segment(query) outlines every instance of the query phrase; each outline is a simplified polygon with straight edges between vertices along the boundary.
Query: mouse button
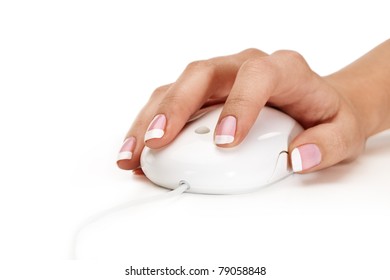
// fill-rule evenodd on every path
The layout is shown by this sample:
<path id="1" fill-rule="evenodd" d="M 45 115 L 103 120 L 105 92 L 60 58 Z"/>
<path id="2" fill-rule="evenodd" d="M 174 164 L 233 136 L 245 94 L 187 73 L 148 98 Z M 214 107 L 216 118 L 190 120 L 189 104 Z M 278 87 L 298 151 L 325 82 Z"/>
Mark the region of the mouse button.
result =
<path id="1" fill-rule="evenodd" d="M 288 136 L 286 133 L 280 132 L 270 132 L 265 134 L 259 135 L 255 138 L 253 143 L 254 143 L 258 151 L 270 158 L 274 159 L 276 163 L 276 161 L 279 155 L 280 151 L 286 151 L 288 148 Z"/>
<path id="2" fill-rule="evenodd" d="M 282 151 L 279 155 L 272 175 L 269 180 L 269 183 L 277 181 L 289 175 L 291 172 L 288 165 L 288 153 L 284 151 Z"/>
<path id="3" fill-rule="evenodd" d="M 297 122 L 295 122 L 294 125 L 291 130 L 289 135 L 288 142 L 290 143 L 293 139 L 302 132 L 304 131 L 303 127 Z"/>
<path id="4" fill-rule="evenodd" d="M 259 141 L 271 138 L 278 136 L 282 134 L 281 132 L 267 132 L 263 134 L 262 134 L 257 137 L 257 141 L 258 139 Z"/>

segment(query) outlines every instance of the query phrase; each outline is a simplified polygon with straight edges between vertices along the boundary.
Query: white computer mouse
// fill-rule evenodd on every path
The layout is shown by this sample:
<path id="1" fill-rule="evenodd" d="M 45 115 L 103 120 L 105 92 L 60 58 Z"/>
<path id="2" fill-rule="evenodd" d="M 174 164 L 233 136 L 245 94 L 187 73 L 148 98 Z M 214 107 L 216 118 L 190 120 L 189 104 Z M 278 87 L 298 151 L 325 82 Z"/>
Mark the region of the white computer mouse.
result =
<path id="1" fill-rule="evenodd" d="M 159 149 L 152 149 L 145 147 L 141 156 L 141 167 L 147 178 L 159 186 L 171 189 L 175 189 L 183 179 L 190 187 L 187 192 L 209 194 L 236 194 L 250 192 L 280 180 L 292 173 L 288 163 L 288 146 L 290 141 L 303 130 L 297 122 L 289 116 L 275 109 L 268 107 L 262 109 L 255 123 L 246 137 L 238 146 L 231 148 L 220 148 L 215 145 L 213 140 L 214 130 L 223 107 L 218 105 L 216 109 L 189 123 L 184 128 L 171 144 Z"/>

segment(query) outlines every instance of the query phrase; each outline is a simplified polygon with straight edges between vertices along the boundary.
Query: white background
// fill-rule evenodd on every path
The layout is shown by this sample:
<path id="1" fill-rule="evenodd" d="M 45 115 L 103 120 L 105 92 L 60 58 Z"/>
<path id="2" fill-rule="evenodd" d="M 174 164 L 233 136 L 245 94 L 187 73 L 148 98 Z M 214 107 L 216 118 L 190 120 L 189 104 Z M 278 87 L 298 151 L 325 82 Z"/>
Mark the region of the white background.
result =
<path id="1" fill-rule="evenodd" d="M 390 22 L 387 1 L 247 1 L 1 1 L 0 9 L 0 251 L 2 279 L 21 279 L 28 276 L 38 279 L 130 279 L 123 274 L 128 266 L 175 267 L 180 266 L 216 269 L 220 266 L 267 266 L 267 279 L 389 279 L 390 225 L 390 132 L 370 138 L 365 153 L 355 162 L 338 166 L 310 175 L 295 175 L 273 186 L 251 194 L 235 196 L 211 196 L 187 194 L 175 201 L 154 204 L 118 213 L 88 227 L 81 235 L 78 249 L 79 257 L 90 261 L 67 261 L 72 235 L 80 223 L 97 212 L 129 200 L 161 193 L 166 191 L 115 167 L 115 158 L 126 131 L 154 88 L 175 80 L 187 63 L 195 60 L 234 53 L 253 46 L 269 53 L 279 49 L 299 50 L 318 74 L 325 75 L 347 64 L 388 38 Z M 226 279 L 217 275 L 203 279 Z M 247 276 L 241 279 L 261 279 Z"/>

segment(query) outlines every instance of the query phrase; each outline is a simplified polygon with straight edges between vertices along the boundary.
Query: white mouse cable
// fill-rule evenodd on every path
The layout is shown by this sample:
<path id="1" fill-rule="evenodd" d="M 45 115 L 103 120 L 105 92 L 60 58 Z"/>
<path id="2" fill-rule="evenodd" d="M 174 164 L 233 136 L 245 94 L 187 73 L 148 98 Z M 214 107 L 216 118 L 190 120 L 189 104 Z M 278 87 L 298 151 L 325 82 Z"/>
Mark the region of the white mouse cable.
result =
<path id="1" fill-rule="evenodd" d="M 176 188 L 170 191 L 160 194 L 149 197 L 143 198 L 136 200 L 129 201 L 124 203 L 105 210 L 91 216 L 82 223 L 76 230 L 73 236 L 70 249 L 70 254 L 69 258 L 72 260 L 77 260 L 77 252 L 78 240 L 80 233 L 84 230 L 90 225 L 101 220 L 110 215 L 123 210 L 140 205 L 147 204 L 155 201 L 167 199 L 177 197 L 185 192 L 190 189 L 190 185 L 185 181 L 181 180 Z"/>

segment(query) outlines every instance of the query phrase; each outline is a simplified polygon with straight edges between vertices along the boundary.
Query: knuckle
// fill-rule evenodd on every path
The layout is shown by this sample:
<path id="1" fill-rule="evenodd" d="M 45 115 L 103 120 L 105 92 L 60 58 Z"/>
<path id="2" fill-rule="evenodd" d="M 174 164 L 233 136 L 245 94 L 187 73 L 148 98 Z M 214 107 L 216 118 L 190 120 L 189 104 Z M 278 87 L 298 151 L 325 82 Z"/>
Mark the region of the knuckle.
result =
<path id="1" fill-rule="evenodd" d="M 243 70 L 250 72 L 253 72 L 257 74 L 261 74 L 265 73 L 270 74 L 274 74 L 277 70 L 276 65 L 270 60 L 266 58 L 268 57 L 256 57 L 258 58 L 253 58 L 249 59 L 245 62 L 243 66 Z"/>
<path id="2" fill-rule="evenodd" d="M 153 99 L 157 97 L 161 96 L 161 94 L 165 93 L 170 86 L 171 85 L 163 85 L 165 86 L 161 86 L 155 89 L 151 95 L 150 99 Z"/>
<path id="3" fill-rule="evenodd" d="M 186 68 L 188 70 L 202 70 L 215 67 L 212 61 L 213 60 L 197 60 L 199 61 L 194 61 L 188 64 Z"/>
<path id="4" fill-rule="evenodd" d="M 168 108 L 174 106 L 175 106 L 180 103 L 180 100 L 178 96 L 171 94 L 170 94 L 166 96 L 160 101 L 159 106 L 161 108 L 165 107 Z"/>
<path id="5" fill-rule="evenodd" d="M 334 133 L 333 136 L 334 141 L 335 149 L 338 153 L 339 158 L 342 160 L 346 159 L 348 156 L 349 144 L 348 146 L 347 140 L 344 136 L 338 133 Z"/>
<path id="6" fill-rule="evenodd" d="M 159 104 L 159 109 L 164 112 L 166 111 L 170 111 L 174 112 L 179 115 L 180 115 L 191 112 L 191 110 L 189 102 L 186 102 L 186 99 L 180 96 L 173 94 L 169 94 L 171 95 L 167 95 L 164 99 L 163 98 Z"/>
<path id="7" fill-rule="evenodd" d="M 196 69 L 203 67 L 204 63 L 205 64 L 203 60 L 197 60 L 199 61 L 194 61 L 188 64 L 186 68 L 187 70 Z"/>
<path id="8" fill-rule="evenodd" d="M 365 142 L 365 136 L 361 128 L 361 124 L 358 119 L 350 112 L 344 110 L 343 112 L 339 114 L 339 119 L 335 122 L 336 126 L 327 137 L 333 140 L 332 146 L 329 150 L 337 153 L 337 158 L 341 161 L 349 161 L 354 159 L 364 150 Z"/>
<path id="9" fill-rule="evenodd" d="M 349 123 L 348 128 L 345 138 L 346 138 L 346 144 L 347 152 L 346 150 L 347 155 L 346 158 L 349 159 L 354 159 L 364 150 L 365 142 L 365 135 L 362 129 L 362 127 L 358 121 L 358 119 L 351 116 L 351 118 L 348 123 Z"/>
<path id="10" fill-rule="evenodd" d="M 274 51 L 273 55 L 278 58 L 285 62 L 294 64 L 295 65 L 306 65 L 306 61 L 302 55 L 296 51 L 290 50 L 279 50 L 275 52 Z"/>
<path id="11" fill-rule="evenodd" d="M 240 53 L 242 53 L 249 56 L 249 57 L 263 55 L 265 54 L 261 51 L 255 48 L 249 48 L 244 50 Z"/>
<path id="12" fill-rule="evenodd" d="M 139 114 L 138 116 L 133 123 L 132 126 L 131 130 L 133 130 L 133 131 L 137 128 L 141 128 L 146 130 L 151 120 L 148 119 L 144 117 L 144 114 Z"/>
<path id="13" fill-rule="evenodd" d="M 352 127 L 347 128 L 349 129 L 343 129 L 341 128 L 336 130 L 329 136 L 333 138 L 333 146 L 334 144 L 333 150 L 337 152 L 338 157 L 341 161 L 352 158 L 359 149 L 356 143 L 358 142 L 356 138 L 358 136 L 354 133 L 355 129 Z"/>
<path id="14" fill-rule="evenodd" d="M 275 60 L 275 64 L 277 64 L 279 68 L 281 73 L 284 73 L 284 75 L 290 75 L 291 73 L 295 73 L 295 77 L 298 77 L 302 81 L 307 81 L 314 77 L 313 75 L 314 73 L 310 68 L 303 56 L 299 53 L 295 51 L 289 50 L 280 50 L 273 53 Z"/>
<path id="15" fill-rule="evenodd" d="M 201 72 L 210 77 L 214 77 L 217 71 L 217 68 L 216 61 L 212 59 L 207 59 L 209 60 L 204 60 L 194 61 L 187 65 L 187 66 L 184 72 L 191 73 Z"/>
<path id="16" fill-rule="evenodd" d="M 239 110 L 242 111 L 243 111 L 249 108 L 257 107 L 259 106 L 258 101 L 254 98 L 247 95 L 241 94 L 243 95 L 239 95 L 229 98 L 229 103 L 232 107 L 241 109 Z"/>

